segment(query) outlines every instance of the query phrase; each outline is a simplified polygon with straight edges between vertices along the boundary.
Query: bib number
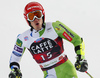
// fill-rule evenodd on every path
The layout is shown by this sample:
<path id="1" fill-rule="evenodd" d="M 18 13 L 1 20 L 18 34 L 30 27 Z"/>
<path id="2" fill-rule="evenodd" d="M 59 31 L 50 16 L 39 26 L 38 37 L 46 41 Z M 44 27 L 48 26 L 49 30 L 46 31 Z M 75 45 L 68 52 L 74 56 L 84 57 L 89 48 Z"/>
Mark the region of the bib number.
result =
<path id="1" fill-rule="evenodd" d="M 48 52 L 47 55 L 47 59 L 53 58 L 52 57 L 52 56 L 51 52 Z M 42 55 L 41 56 L 43 60 L 44 62 L 46 58 Z"/>

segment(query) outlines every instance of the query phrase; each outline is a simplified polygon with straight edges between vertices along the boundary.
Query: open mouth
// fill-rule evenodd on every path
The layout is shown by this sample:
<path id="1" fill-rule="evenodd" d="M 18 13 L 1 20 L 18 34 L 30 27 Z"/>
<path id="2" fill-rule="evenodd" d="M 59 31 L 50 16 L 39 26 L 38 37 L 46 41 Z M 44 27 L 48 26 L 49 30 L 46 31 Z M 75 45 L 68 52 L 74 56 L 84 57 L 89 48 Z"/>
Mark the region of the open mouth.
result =
<path id="1" fill-rule="evenodd" d="M 39 23 L 36 23 L 36 25 L 39 25 Z"/>

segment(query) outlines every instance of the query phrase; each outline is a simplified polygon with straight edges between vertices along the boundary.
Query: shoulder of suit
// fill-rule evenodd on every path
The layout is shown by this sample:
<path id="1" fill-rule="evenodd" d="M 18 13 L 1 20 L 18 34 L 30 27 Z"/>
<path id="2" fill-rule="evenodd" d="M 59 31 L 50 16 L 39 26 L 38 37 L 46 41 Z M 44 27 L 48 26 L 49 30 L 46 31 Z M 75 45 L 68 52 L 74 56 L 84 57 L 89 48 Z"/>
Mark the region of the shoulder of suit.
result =
<path id="1" fill-rule="evenodd" d="M 30 35 L 31 31 L 30 29 L 27 30 L 23 32 L 23 33 L 18 35 L 17 37 L 20 38 Z"/>

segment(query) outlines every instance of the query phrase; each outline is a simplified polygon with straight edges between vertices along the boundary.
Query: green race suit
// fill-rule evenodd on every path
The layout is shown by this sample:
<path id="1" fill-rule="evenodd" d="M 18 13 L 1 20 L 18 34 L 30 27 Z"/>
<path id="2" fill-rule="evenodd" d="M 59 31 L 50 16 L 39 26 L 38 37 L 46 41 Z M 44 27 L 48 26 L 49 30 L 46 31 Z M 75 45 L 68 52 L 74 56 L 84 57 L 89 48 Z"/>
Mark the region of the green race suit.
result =
<path id="1" fill-rule="evenodd" d="M 85 54 L 84 49 L 85 49 L 83 40 L 82 39 L 82 38 L 65 25 L 59 21 L 55 21 L 57 22 L 49 22 L 45 23 L 45 28 L 40 29 L 42 30 L 36 31 L 34 28 L 32 32 L 30 29 L 26 31 L 18 36 L 13 50 L 12 53 L 10 61 L 10 67 L 11 69 L 15 67 L 19 68 L 20 66 L 19 67 L 19 62 L 21 58 L 24 53 L 25 49 L 27 48 L 32 55 L 35 60 L 39 65 L 43 71 L 44 73 L 44 78 L 78 78 L 76 72 L 75 68 L 72 64 L 67 57 L 66 53 L 65 55 L 64 52 L 63 43 L 63 39 L 64 39 L 70 42 L 74 45 L 76 54 L 78 55 L 82 55 L 82 58 L 85 58 Z"/>

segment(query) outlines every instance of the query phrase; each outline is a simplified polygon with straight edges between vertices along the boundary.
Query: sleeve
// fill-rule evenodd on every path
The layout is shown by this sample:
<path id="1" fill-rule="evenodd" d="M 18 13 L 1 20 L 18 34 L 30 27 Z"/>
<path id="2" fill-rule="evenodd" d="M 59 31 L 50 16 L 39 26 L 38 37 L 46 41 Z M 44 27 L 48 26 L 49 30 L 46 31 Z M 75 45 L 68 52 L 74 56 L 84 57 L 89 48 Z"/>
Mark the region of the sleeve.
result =
<path id="1" fill-rule="evenodd" d="M 83 39 L 77 34 L 73 31 L 67 26 L 59 21 L 55 21 L 57 22 L 53 22 L 52 25 L 59 37 L 60 37 L 70 42 L 74 45 L 76 54 L 78 55 L 82 55 L 83 60 L 85 57 L 84 58 L 85 54 L 85 47 Z"/>
<path id="2" fill-rule="evenodd" d="M 25 49 L 23 39 L 21 35 L 19 35 L 16 40 L 13 50 L 11 54 L 10 61 L 9 60 L 10 65 L 9 65 L 11 69 L 15 68 L 19 68 L 20 70 L 20 66 L 19 63 L 23 54 L 24 54 L 26 47 Z"/>

